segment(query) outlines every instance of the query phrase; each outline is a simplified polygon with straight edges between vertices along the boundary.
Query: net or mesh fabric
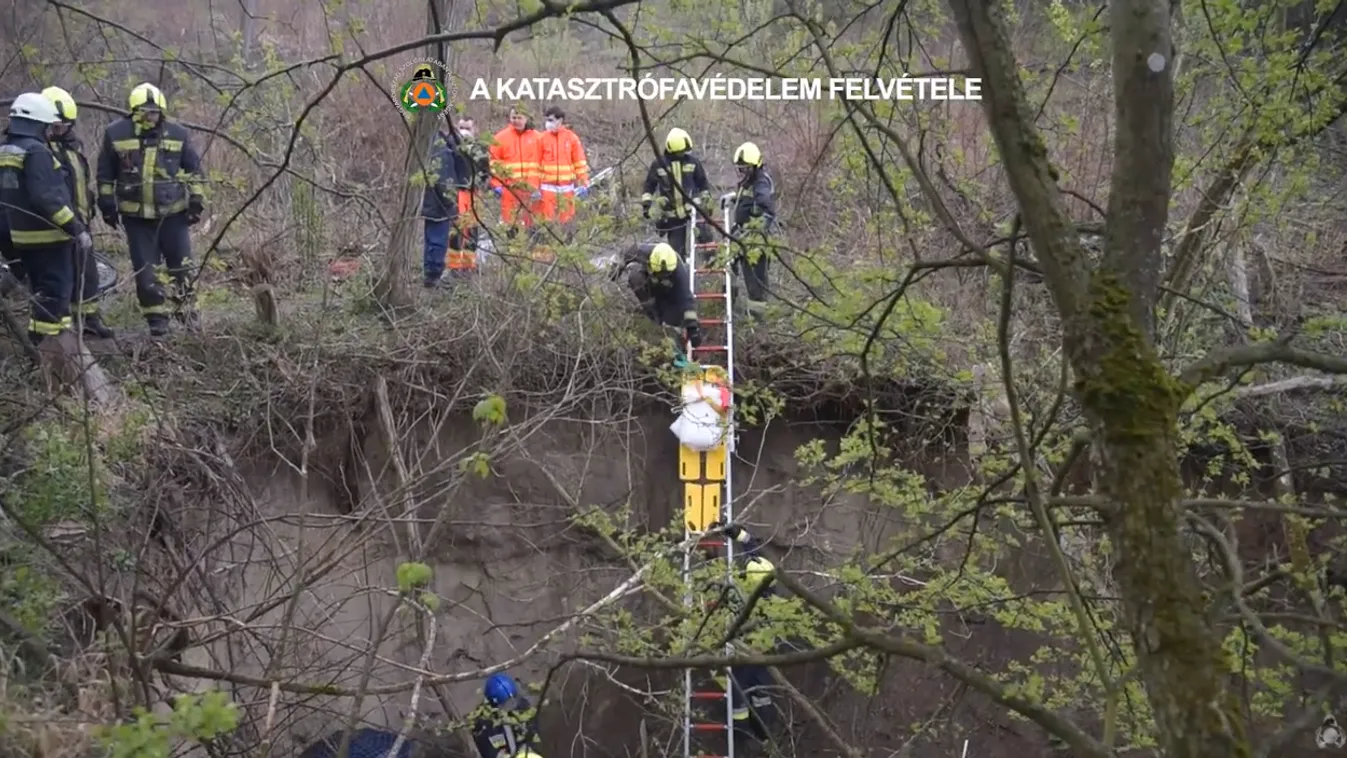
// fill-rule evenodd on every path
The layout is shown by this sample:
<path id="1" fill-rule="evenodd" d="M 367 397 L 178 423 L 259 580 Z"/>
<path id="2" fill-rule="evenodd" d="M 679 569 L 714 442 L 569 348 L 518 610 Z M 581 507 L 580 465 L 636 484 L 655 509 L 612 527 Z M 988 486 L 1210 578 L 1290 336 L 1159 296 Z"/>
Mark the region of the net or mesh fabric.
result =
<path id="1" fill-rule="evenodd" d="M 395 756 L 391 751 L 397 738 L 397 733 L 373 729 L 360 729 L 352 733 L 348 754 L 348 758 L 411 758 L 415 745 L 410 739 L 404 741 Z M 336 758 L 343 736 L 343 732 L 339 731 L 308 747 L 299 758 Z"/>

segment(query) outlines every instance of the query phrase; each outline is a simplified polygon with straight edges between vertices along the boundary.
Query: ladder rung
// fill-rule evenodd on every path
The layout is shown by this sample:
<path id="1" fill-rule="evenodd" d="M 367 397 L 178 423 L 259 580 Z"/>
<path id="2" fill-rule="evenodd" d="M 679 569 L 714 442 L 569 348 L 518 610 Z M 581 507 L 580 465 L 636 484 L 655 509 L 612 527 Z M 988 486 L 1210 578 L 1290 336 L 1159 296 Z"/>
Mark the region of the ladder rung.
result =
<path id="1" fill-rule="evenodd" d="M 719 318 L 701 318 L 699 320 L 701 325 L 706 326 L 719 326 L 727 323 L 725 319 Z"/>
<path id="2" fill-rule="evenodd" d="M 691 728 L 695 731 L 727 731 L 727 727 L 726 724 L 720 723 L 696 723 L 691 725 Z"/>
<path id="3" fill-rule="evenodd" d="M 694 699 L 706 700 L 725 699 L 725 691 L 701 691 L 691 693 L 690 697 Z"/>
<path id="4" fill-rule="evenodd" d="M 699 548 L 717 548 L 722 547 L 724 543 L 723 540 L 707 539 L 699 541 L 697 544 Z"/>
<path id="5" fill-rule="evenodd" d="M 692 348 L 692 352 L 726 352 L 729 350 L 728 346 L 698 346 Z"/>
<path id="6" fill-rule="evenodd" d="M 714 249 L 718 247 L 720 243 L 714 242 L 709 243 L 696 243 L 694 248 L 699 250 Z"/>
<path id="7" fill-rule="evenodd" d="M 698 293 L 694 293 L 694 297 L 700 299 L 714 299 L 718 298 L 722 299 L 726 298 L 726 294 L 722 292 L 718 293 L 708 292 L 702 292 Z"/>
<path id="8" fill-rule="evenodd" d="M 693 270 L 697 274 L 722 274 L 726 273 L 726 269 L 722 268 L 698 268 Z"/>

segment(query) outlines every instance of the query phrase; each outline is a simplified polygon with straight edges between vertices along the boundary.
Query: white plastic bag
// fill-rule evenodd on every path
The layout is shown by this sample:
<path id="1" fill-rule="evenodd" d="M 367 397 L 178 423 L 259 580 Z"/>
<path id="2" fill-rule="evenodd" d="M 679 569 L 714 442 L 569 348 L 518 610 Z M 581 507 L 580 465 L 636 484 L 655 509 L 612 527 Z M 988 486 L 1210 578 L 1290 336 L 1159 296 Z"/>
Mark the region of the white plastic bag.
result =
<path id="1" fill-rule="evenodd" d="M 678 417 L 669 428 L 684 446 L 702 452 L 714 449 L 725 441 L 728 424 L 727 412 L 730 401 L 730 392 L 725 386 L 701 381 L 686 383 L 682 389 L 682 408 Z"/>

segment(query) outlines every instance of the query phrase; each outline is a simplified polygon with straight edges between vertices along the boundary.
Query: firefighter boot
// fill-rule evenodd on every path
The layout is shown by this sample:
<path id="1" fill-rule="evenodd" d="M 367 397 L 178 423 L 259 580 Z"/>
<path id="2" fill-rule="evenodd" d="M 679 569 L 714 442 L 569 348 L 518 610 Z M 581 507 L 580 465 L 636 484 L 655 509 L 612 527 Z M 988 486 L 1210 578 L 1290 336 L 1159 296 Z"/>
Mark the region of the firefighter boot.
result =
<path id="1" fill-rule="evenodd" d="M 145 317 L 150 333 L 152 337 L 159 337 L 168 336 L 170 329 L 170 325 L 168 317 L 162 314 L 152 314 Z"/>
<path id="2" fill-rule="evenodd" d="M 84 335 L 100 339 L 114 339 L 115 333 L 102 320 L 101 314 L 97 313 L 89 313 L 78 317 L 81 329 Z"/>

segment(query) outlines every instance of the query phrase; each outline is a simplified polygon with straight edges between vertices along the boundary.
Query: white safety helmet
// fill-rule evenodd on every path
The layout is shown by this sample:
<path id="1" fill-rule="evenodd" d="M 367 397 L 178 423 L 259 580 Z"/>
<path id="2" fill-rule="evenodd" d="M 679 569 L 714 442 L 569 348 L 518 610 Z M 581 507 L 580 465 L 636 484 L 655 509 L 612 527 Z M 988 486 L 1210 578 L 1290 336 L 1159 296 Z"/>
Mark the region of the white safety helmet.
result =
<path id="1" fill-rule="evenodd" d="M 11 118 L 22 118 L 45 124 L 52 124 L 60 122 L 60 116 L 55 105 L 51 100 L 39 93 L 27 92 L 16 97 L 11 106 L 9 114 Z"/>

